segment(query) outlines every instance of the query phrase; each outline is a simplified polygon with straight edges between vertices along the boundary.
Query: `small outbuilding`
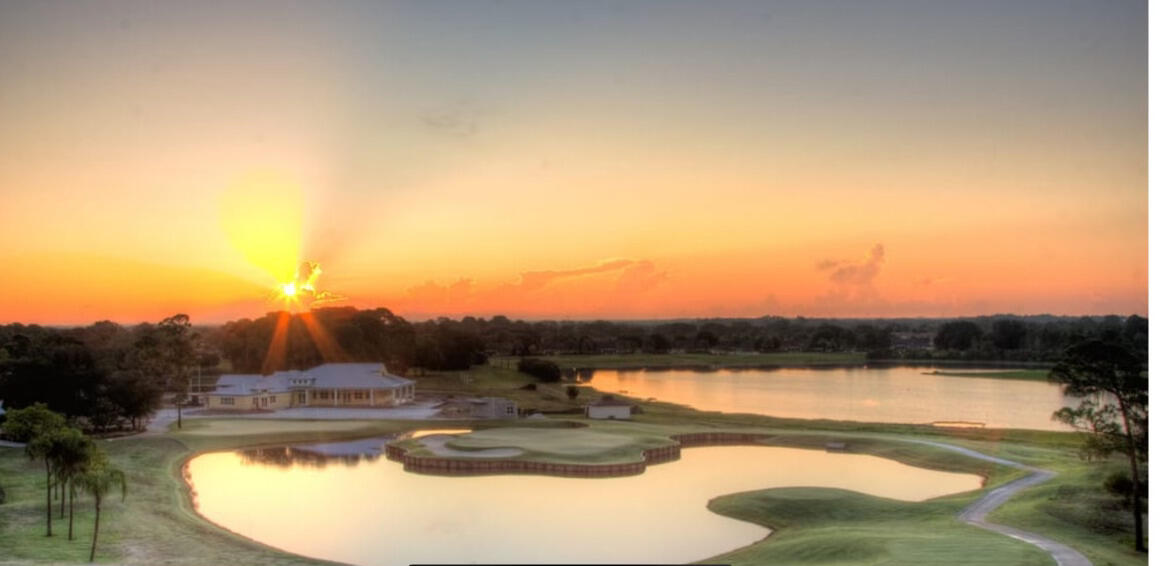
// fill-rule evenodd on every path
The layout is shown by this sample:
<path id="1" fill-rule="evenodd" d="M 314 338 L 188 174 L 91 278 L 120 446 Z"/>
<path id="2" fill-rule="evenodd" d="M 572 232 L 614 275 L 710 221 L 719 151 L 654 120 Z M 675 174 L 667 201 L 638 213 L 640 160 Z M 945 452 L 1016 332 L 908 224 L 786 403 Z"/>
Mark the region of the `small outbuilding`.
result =
<path id="1" fill-rule="evenodd" d="M 618 400 L 611 396 L 606 395 L 600 400 L 589 403 L 586 407 L 586 417 L 592 419 L 605 419 L 626 420 L 630 419 L 633 405 L 629 402 Z"/>
<path id="2" fill-rule="evenodd" d="M 506 398 L 492 397 L 487 397 L 480 399 L 475 399 L 470 401 L 471 418 L 493 419 L 510 418 L 518 418 L 518 409 L 516 403 Z"/>

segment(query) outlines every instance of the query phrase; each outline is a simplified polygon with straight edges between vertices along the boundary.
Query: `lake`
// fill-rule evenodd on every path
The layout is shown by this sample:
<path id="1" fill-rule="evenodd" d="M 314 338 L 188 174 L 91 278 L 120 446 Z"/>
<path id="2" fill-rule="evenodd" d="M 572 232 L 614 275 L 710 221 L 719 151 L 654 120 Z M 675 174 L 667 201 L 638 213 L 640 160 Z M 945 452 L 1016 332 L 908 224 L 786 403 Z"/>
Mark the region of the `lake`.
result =
<path id="1" fill-rule="evenodd" d="M 364 452 L 340 458 L 321 456 L 328 451 L 281 448 L 256 451 L 211 453 L 196 457 L 188 464 L 199 512 L 211 521 L 250 538 L 293 553 L 367 566 L 392 566 L 419 563 L 682 563 L 703 559 L 753 543 L 769 534 L 767 529 L 710 512 L 706 502 L 719 495 L 772 487 L 813 486 L 843 488 L 884 497 L 913 501 L 980 488 L 982 479 L 976 475 L 926 470 L 871 456 L 773 447 L 741 446 L 684 449 L 681 460 L 649 467 L 643 475 L 600 479 L 584 479 L 521 475 L 446 477 L 403 472 L 402 465 Z"/>
<path id="2" fill-rule="evenodd" d="M 1075 406 L 1077 401 L 1063 397 L 1061 385 L 1038 381 L 930 375 L 934 368 L 909 366 L 861 367 L 832 369 L 720 370 L 712 371 L 669 370 L 661 371 L 633 371 L 599 370 L 594 372 L 590 384 L 599 390 L 690 406 L 700 410 L 758 414 L 789 418 L 845 420 L 892 423 L 931 423 L 941 421 L 964 421 L 984 424 L 988 428 L 1017 428 L 1064 431 L 1070 428 L 1051 419 L 1052 413 L 1064 405 Z"/>

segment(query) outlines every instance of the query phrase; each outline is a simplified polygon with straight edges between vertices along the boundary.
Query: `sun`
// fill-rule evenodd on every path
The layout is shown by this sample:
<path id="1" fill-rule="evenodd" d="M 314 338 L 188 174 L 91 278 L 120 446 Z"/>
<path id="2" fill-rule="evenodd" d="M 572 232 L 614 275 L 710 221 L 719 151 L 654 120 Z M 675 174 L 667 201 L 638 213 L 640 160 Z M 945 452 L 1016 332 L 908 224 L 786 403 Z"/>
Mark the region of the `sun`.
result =
<path id="1" fill-rule="evenodd" d="M 291 283 L 286 283 L 281 286 L 281 290 L 282 294 L 285 298 L 292 298 L 296 297 L 297 293 L 297 285 L 293 282 L 289 282 Z"/>

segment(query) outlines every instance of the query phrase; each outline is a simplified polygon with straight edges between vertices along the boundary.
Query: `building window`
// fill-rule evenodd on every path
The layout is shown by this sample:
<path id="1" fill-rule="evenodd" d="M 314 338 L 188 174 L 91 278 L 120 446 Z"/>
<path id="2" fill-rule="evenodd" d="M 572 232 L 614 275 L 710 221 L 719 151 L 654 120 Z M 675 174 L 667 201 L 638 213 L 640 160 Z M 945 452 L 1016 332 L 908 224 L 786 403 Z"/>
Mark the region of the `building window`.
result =
<path id="1" fill-rule="evenodd" d="M 506 414 L 510 414 L 508 415 L 514 414 L 514 407 L 510 406 L 506 407 Z"/>
<path id="2" fill-rule="evenodd" d="M 220 404 L 225 405 L 234 405 L 234 398 L 224 397 L 220 399 Z"/>

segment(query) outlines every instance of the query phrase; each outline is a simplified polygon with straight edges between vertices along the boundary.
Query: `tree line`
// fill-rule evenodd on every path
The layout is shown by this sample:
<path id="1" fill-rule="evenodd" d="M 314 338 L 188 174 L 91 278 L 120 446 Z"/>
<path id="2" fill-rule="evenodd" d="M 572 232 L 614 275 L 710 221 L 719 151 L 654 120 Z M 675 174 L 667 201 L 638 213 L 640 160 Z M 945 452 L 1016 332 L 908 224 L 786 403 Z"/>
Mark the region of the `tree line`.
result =
<path id="1" fill-rule="evenodd" d="M 463 370 L 491 355 L 520 356 L 603 354 L 664 354 L 672 352 L 866 352 L 871 359 L 997 360 L 1051 363 L 1062 358 L 1066 348 L 1093 338 L 1123 344 L 1136 353 L 1147 352 L 1147 320 L 1138 316 L 1072 317 L 1002 315 L 956 319 L 818 319 L 774 317 L 667 321 L 522 321 L 500 316 L 410 322 L 386 309 L 324 308 L 305 316 L 273 312 L 261 318 L 232 321 L 210 333 L 210 340 L 236 371 L 268 373 L 279 369 L 303 369 L 331 360 L 310 331 L 311 324 L 324 329 L 337 346 L 330 356 L 355 361 L 382 361 L 398 373 L 413 367 L 434 370 Z M 282 317 L 288 317 L 285 355 L 271 362 L 271 345 Z"/>
<path id="2" fill-rule="evenodd" d="M 220 359 L 201 345 L 200 334 L 185 315 L 174 315 L 154 324 L 144 324 L 128 327 L 105 321 L 82 327 L 64 329 L 18 324 L 0 326 L 0 398 L 8 408 L 20 409 L 40 402 L 85 430 L 100 432 L 122 429 L 140 429 L 161 404 L 166 393 L 179 403 L 188 387 L 189 377 L 202 366 L 208 369 L 218 366 Z"/>
<path id="3" fill-rule="evenodd" d="M 0 397 L 7 407 L 20 408 L 40 401 L 89 430 L 138 429 L 167 397 L 180 407 L 193 375 L 213 376 L 223 371 L 266 374 L 285 369 L 303 369 L 334 361 L 384 362 L 394 373 L 405 374 L 410 370 L 464 370 L 495 355 L 526 357 L 579 354 L 664 354 L 672 352 L 866 352 L 871 359 L 978 360 L 1053 362 L 1062 359 L 1068 347 L 1093 339 L 1121 345 L 1141 359 L 1146 358 L 1148 325 L 1142 317 L 1021 317 L 1006 315 L 956 319 L 818 319 L 774 317 L 664 321 L 522 321 L 500 316 L 410 322 L 385 308 L 361 310 L 348 307 L 319 309 L 297 314 L 275 312 L 256 319 L 240 319 L 217 326 L 193 327 L 187 315 L 175 315 L 157 323 L 126 326 L 104 321 L 77 328 L 55 328 L 17 324 L 0 326 Z"/>

